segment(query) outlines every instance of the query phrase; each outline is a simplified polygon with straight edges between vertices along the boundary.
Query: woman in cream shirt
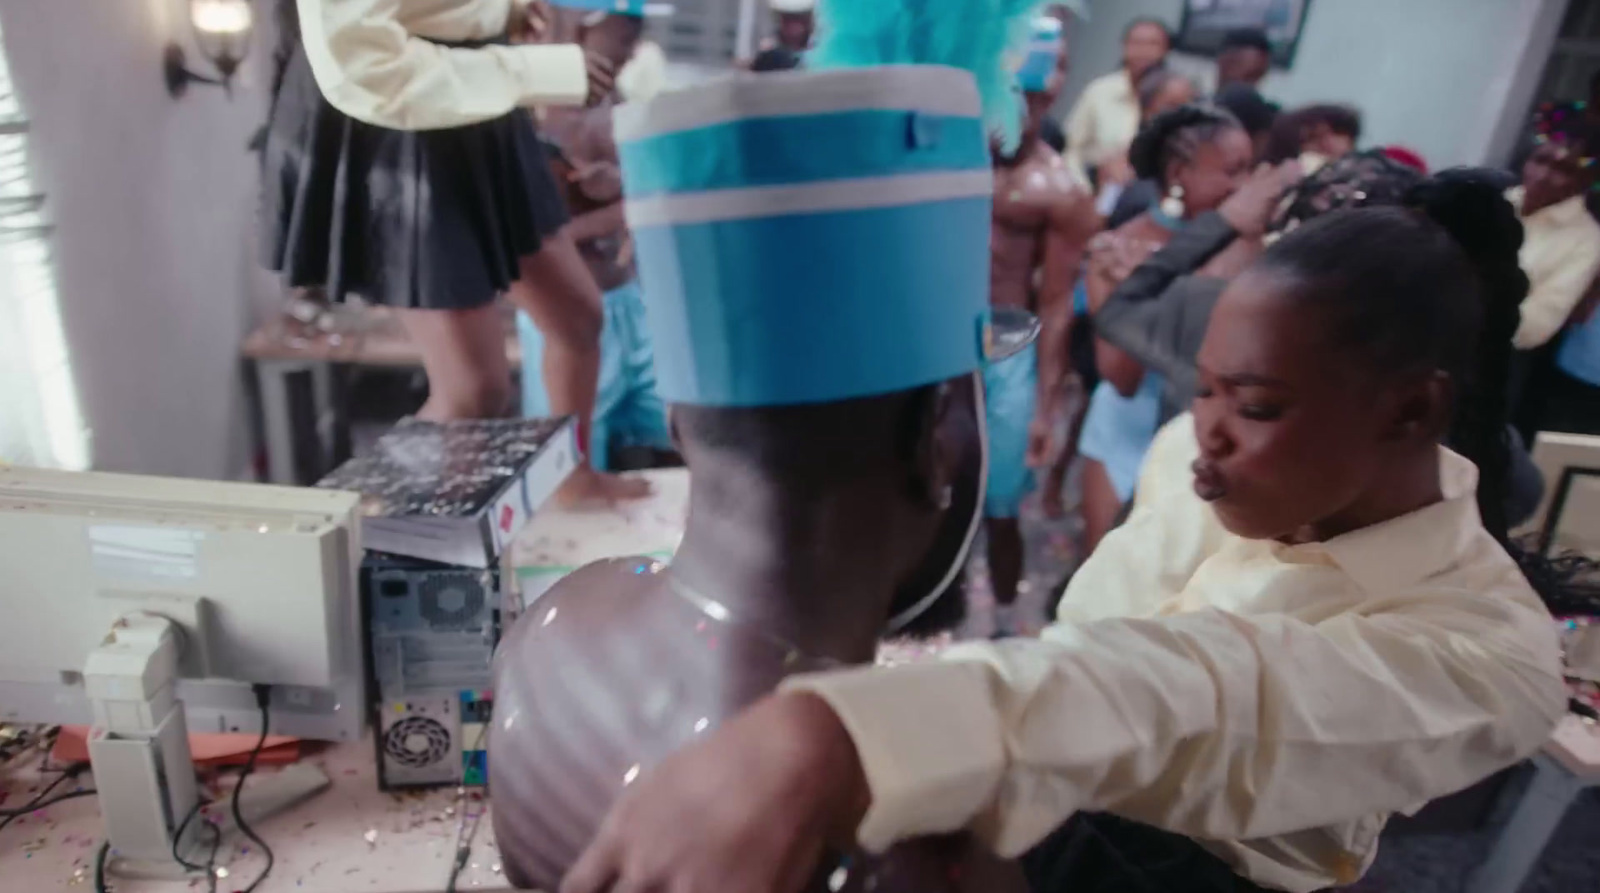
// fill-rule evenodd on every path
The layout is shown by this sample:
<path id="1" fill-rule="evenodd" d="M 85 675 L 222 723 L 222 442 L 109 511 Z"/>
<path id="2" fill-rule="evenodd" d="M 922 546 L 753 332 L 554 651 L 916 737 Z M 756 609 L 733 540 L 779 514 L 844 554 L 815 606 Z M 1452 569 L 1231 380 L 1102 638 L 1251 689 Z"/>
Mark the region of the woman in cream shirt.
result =
<path id="1" fill-rule="evenodd" d="M 600 294 L 564 228 L 568 218 L 526 108 L 542 104 L 581 104 L 611 93 L 610 64 L 573 46 L 514 43 L 531 35 L 542 19 L 527 0 L 298 0 L 300 42 L 291 50 L 268 125 L 263 158 L 264 261 L 293 287 L 322 286 L 335 301 L 355 296 L 394 308 L 422 355 L 431 393 L 419 416 L 435 420 L 504 416 L 513 409 L 504 317 L 494 303 L 501 293 L 530 314 L 549 339 L 543 368 L 556 414 L 578 414 L 583 439 L 593 407 L 599 363 Z M 568 487 L 573 499 L 637 494 L 641 485 L 584 471 Z"/>
<path id="2" fill-rule="evenodd" d="M 934 662 L 806 676 L 637 779 L 564 884 L 562 893 L 647 890 L 771 892 L 800 890 L 826 848 L 856 842 L 873 851 L 916 836 L 970 829 L 1004 855 L 1020 855 L 1034 891 L 1311 891 L 1355 882 L 1372 862 L 1387 816 L 1466 787 L 1539 749 L 1567 706 L 1555 623 L 1480 511 L 1504 488 L 1504 374 L 1526 280 L 1515 261 L 1521 228 L 1492 183 L 1455 172 L 1417 187 L 1404 206 L 1330 212 L 1282 238 L 1226 290 L 1209 319 L 1192 417 L 1180 417 L 1157 439 L 1131 520 L 1107 537 L 1072 580 L 1056 622 L 1036 640 L 961 645 Z M 1465 456 L 1438 446 L 1446 434 Z"/>

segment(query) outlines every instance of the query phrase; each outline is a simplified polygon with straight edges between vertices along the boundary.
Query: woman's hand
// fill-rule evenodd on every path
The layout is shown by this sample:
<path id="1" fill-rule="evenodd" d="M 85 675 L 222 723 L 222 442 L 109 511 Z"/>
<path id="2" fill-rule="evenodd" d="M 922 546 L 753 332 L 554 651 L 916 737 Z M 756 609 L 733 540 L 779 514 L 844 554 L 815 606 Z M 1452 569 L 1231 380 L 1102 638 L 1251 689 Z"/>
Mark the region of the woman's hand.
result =
<path id="1" fill-rule="evenodd" d="M 1302 178 L 1302 168 L 1298 161 L 1291 160 L 1276 166 L 1260 165 L 1247 181 L 1218 207 L 1218 212 L 1242 238 L 1258 238 L 1265 233 L 1285 192 Z"/>
<path id="2" fill-rule="evenodd" d="M 543 40 L 549 29 L 551 21 L 551 12 L 548 0 L 529 0 L 525 6 L 519 7 L 514 3 L 512 17 L 509 24 L 509 40 L 515 44 L 535 43 Z"/>
<path id="3" fill-rule="evenodd" d="M 597 836 L 564 881 L 560 893 L 610 893 L 614 891 L 671 891 L 679 893 L 797 893 L 813 877 L 828 844 L 849 845 L 871 799 L 854 743 L 827 703 L 810 694 L 782 694 L 765 699 L 704 740 L 677 753 L 646 774 L 617 802 Z"/>

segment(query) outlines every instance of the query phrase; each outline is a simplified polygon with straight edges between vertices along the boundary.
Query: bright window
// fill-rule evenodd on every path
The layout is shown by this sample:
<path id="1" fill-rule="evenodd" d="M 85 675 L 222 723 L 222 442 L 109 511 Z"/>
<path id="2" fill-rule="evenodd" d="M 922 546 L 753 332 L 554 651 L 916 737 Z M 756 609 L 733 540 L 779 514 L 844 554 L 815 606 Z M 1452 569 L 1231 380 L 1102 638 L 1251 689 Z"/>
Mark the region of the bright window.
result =
<path id="1" fill-rule="evenodd" d="M 15 94 L 0 32 L 0 460 L 20 464 L 80 469 L 88 466 L 88 435 L 81 415 L 61 321 L 50 242 L 50 228 L 41 212 L 44 200 L 32 184 L 27 157 L 27 123 Z"/>

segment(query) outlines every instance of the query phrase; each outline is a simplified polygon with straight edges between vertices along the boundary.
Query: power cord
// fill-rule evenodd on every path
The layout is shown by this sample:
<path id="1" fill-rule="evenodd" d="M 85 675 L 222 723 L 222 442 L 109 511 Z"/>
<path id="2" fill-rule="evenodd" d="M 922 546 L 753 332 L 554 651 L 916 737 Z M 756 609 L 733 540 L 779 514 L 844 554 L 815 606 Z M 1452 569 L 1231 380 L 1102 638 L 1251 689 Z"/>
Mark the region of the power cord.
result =
<path id="1" fill-rule="evenodd" d="M 235 824 L 241 833 L 258 847 L 266 857 L 267 863 L 260 875 L 241 893 L 253 893 L 274 867 L 275 857 L 270 847 L 244 820 L 240 808 L 240 793 L 248 777 L 253 773 L 268 734 L 269 717 L 270 686 L 256 684 L 252 689 L 261 713 L 261 734 L 249 755 L 230 797 L 230 810 Z M 179 852 L 179 846 L 185 831 L 208 803 L 198 800 L 180 823 L 173 837 L 172 858 L 187 870 L 206 873 L 209 893 L 215 893 L 217 880 L 216 861 L 223 833 L 214 825 L 209 825 L 212 832 L 207 862 L 203 865 L 186 861 Z"/>
<path id="2" fill-rule="evenodd" d="M 261 729 L 260 736 L 250 754 L 233 791 L 231 799 L 231 814 L 240 832 L 258 846 L 266 857 L 266 865 L 258 877 L 241 893 L 253 893 L 269 875 L 275 863 L 275 857 L 270 847 L 243 819 L 240 809 L 240 794 L 248 778 L 254 771 L 268 734 L 270 691 L 270 685 L 256 684 L 251 687 L 261 714 Z"/>
<path id="3" fill-rule="evenodd" d="M 68 779 L 75 779 L 89 769 L 89 763 L 75 763 L 64 770 L 30 801 L 23 806 L 15 809 L 0 810 L 0 817 L 4 817 L 0 824 L 0 832 L 17 818 L 38 810 L 69 800 L 93 795 L 97 793 L 94 789 L 69 792 L 52 797 L 49 794 Z"/>
<path id="4" fill-rule="evenodd" d="M 468 801 L 464 787 L 456 805 L 460 811 L 455 853 L 445 893 L 457 893 L 459 877 L 469 862 L 473 844 L 484 811 L 481 807 L 476 814 L 472 816 L 470 828 L 467 823 L 469 819 L 467 805 Z M 469 752 L 481 751 L 484 735 L 489 723 L 482 723 Z"/>

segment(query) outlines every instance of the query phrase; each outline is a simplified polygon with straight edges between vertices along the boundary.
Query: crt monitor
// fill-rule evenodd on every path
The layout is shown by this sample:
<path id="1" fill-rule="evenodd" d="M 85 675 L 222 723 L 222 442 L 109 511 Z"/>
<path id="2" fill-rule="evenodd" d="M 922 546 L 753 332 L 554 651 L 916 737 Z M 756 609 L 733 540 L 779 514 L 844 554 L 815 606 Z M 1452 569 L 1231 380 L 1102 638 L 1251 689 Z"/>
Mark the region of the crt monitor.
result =
<path id="1" fill-rule="evenodd" d="M 362 734 L 363 663 L 356 582 L 359 564 L 357 495 L 336 491 L 0 466 L 0 721 L 88 724 L 93 720 L 81 679 L 86 660 L 118 618 L 143 611 L 191 621 L 183 624 L 177 693 L 186 706 L 191 732 L 254 731 L 260 723 L 248 683 L 271 684 L 273 732 L 320 740 L 353 740 Z"/>
<path id="2" fill-rule="evenodd" d="M 107 841 L 131 874 L 146 876 L 179 866 L 173 854 L 199 845 L 192 832 L 175 838 L 198 803 L 187 738 L 189 731 L 261 731 L 265 715 L 273 733 L 346 741 L 362 734 L 363 666 L 357 578 L 359 558 L 358 496 L 352 493 L 121 475 L 0 467 L 0 721 L 90 724 L 89 750 Z M 327 782 L 305 771 L 260 780 L 251 790 L 276 807 Z"/>

